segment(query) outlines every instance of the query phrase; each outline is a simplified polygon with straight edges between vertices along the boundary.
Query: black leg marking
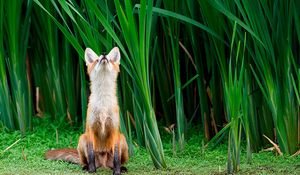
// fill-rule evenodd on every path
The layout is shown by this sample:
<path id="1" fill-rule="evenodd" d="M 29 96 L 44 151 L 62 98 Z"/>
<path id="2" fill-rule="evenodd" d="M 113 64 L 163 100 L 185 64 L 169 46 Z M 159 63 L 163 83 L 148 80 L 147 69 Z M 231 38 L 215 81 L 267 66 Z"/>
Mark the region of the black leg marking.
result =
<path id="1" fill-rule="evenodd" d="M 93 148 L 93 146 L 90 142 L 87 146 L 88 156 L 88 167 L 87 169 L 89 173 L 93 173 L 96 172 L 95 160 L 95 156 Z"/>
<path id="2" fill-rule="evenodd" d="M 121 162 L 119 158 L 120 156 L 119 157 L 119 152 L 118 145 L 116 144 L 114 149 L 114 153 L 113 166 L 113 175 L 121 175 Z"/>

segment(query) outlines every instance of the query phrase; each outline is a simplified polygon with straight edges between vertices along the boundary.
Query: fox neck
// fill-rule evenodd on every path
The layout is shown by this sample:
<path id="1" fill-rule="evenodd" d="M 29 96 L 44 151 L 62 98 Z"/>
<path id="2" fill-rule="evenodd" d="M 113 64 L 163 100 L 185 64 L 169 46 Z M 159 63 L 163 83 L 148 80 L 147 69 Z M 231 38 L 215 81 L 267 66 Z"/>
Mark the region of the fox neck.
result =
<path id="1" fill-rule="evenodd" d="M 102 73 L 91 81 L 91 91 L 90 102 L 92 106 L 93 107 L 98 109 L 101 110 L 116 107 L 114 106 L 118 105 L 117 101 L 116 92 L 116 76 L 112 74 L 106 72 L 102 72 Z"/>

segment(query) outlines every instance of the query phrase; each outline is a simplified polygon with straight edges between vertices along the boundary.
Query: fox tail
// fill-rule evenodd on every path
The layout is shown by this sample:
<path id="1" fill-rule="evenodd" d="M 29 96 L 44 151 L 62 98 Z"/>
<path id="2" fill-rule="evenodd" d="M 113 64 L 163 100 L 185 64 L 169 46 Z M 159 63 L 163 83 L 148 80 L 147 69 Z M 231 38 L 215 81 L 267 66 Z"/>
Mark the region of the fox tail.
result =
<path id="1" fill-rule="evenodd" d="M 45 154 L 45 159 L 50 160 L 60 160 L 71 163 L 78 164 L 80 163 L 79 157 L 78 153 L 76 149 L 68 148 L 64 148 L 66 149 L 62 149 L 48 150 Z"/>

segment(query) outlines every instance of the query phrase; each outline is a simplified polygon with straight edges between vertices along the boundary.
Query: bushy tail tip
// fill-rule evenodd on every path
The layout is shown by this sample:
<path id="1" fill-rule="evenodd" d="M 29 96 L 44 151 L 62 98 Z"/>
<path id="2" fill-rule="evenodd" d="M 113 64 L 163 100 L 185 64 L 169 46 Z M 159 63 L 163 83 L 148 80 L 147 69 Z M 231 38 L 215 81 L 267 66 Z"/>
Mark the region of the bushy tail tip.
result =
<path id="1" fill-rule="evenodd" d="M 48 150 L 45 154 L 45 159 L 50 160 L 60 160 L 65 161 L 71 163 L 78 164 L 80 163 L 79 158 L 79 157 L 78 153 L 76 149 L 68 148 L 64 148 L 66 149 L 62 149 Z"/>

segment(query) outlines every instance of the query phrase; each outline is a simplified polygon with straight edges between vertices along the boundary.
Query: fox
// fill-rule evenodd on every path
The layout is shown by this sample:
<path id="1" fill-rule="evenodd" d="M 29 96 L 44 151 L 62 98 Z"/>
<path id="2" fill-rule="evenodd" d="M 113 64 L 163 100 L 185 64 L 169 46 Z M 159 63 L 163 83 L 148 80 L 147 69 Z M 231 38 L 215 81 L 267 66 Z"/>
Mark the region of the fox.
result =
<path id="1" fill-rule="evenodd" d="M 87 171 L 90 173 L 94 173 L 98 167 L 111 168 L 114 175 L 118 175 L 127 170 L 123 165 L 128 161 L 128 147 L 125 136 L 120 131 L 120 121 L 119 108 L 117 94 L 117 78 L 120 71 L 120 63 L 121 55 L 118 47 L 114 47 L 106 56 L 105 54 L 98 56 L 91 48 L 86 48 L 84 55 L 90 82 L 90 91 L 91 91 L 88 102 L 86 121 L 85 125 L 86 127 L 85 131 L 79 138 L 77 149 L 68 148 L 52 150 L 47 151 L 45 155 L 45 159 L 52 160 L 61 160 L 72 163 L 79 164 Z"/>

